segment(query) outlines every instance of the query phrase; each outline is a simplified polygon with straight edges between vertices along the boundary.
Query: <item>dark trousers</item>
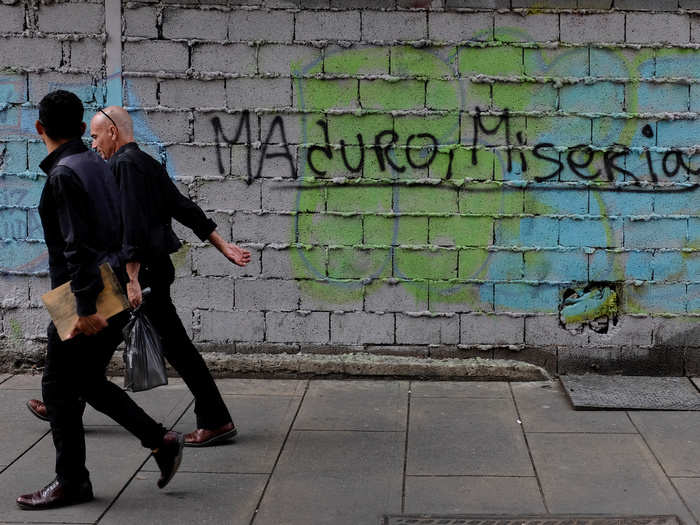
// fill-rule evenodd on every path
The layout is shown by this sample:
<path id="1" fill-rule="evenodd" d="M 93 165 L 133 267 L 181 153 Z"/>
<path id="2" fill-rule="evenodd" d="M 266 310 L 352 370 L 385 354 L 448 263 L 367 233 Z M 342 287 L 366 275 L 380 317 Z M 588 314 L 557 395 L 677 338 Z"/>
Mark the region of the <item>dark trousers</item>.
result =
<path id="1" fill-rule="evenodd" d="M 84 399 L 94 408 L 110 417 L 138 438 L 143 446 L 152 449 L 160 445 L 167 430 L 145 413 L 119 386 L 106 379 L 105 370 L 114 351 L 121 340 L 121 330 L 126 320 L 126 315 L 121 314 L 110 319 L 108 327 L 93 336 L 80 335 L 66 341 L 61 341 L 52 322 L 48 329 L 48 348 L 42 382 L 42 393 L 50 421 L 56 453 L 56 474 L 60 482 L 69 484 L 82 482 L 90 477 L 85 464 L 85 442 L 80 399 Z"/>
<path id="2" fill-rule="evenodd" d="M 233 420 L 213 379 L 202 357 L 191 341 L 177 313 L 170 296 L 170 284 L 151 282 L 146 278 L 141 286 L 151 286 L 152 292 L 144 300 L 143 308 L 147 316 L 162 339 L 164 356 L 182 378 L 194 396 L 197 428 L 216 429 Z"/>

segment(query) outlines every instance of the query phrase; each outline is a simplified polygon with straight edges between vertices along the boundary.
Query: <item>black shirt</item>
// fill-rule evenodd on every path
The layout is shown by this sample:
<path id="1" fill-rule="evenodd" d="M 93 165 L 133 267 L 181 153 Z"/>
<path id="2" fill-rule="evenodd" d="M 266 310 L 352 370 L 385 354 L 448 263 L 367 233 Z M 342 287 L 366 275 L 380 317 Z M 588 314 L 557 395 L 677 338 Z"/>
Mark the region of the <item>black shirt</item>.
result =
<path id="1" fill-rule="evenodd" d="M 75 139 L 58 147 L 41 162 L 40 167 L 48 176 L 40 198 L 39 211 L 49 255 L 49 268 L 52 289 L 70 280 L 72 290 L 76 298 L 78 315 L 85 316 L 96 312 L 95 301 L 103 286 L 98 265 L 120 251 L 121 221 L 119 216 L 117 187 L 106 164 L 93 152 L 88 150 L 81 139 Z M 60 163 L 68 161 L 69 156 L 74 169 Z"/>
<path id="2" fill-rule="evenodd" d="M 170 265 L 169 254 L 178 250 L 181 244 L 172 229 L 172 218 L 190 228 L 203 242 L 216 228 L 216 223 L 207 217 L 201 208 L 180 192 L 168 175 L 162 164 L 140 149 L 136 143 L 132 142 L 121 147 L 108 161 L 116 179 L 119 189 L 123 227 L 122 258 L 128 262 L 139 262 L 149 266 Z"/>

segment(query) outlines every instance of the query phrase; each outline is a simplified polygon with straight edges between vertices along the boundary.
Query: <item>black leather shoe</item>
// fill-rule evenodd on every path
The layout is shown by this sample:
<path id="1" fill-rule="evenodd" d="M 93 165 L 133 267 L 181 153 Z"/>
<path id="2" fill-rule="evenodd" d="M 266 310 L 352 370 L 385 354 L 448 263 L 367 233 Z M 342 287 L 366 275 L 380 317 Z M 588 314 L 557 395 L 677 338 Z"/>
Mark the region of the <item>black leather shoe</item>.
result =
<path id="1" fill-rule="evenodd" d="M 42 510 L 77 504 L 90 501 L 94 498 L 91 484 L 89 479 L 75 486 L 71 486 L 60 483 L 56 478 L 52 482 L 43 488 L 33 493 L 23 495 L 17 498 L 17 503 L 22 510 Z"/>
<path id="2" fill-rule="evenodd" d="M 163 442 L 159 448 L 153 451 L 153 456 L 161 471 L 161 476 L 157 483 L 158 488 L 164 488 L 172 478 L 178 469 L 181 461 L 184 447 L 184 438 L 182 434 L 174 431 L 169 431 L 164 435 Z"/>

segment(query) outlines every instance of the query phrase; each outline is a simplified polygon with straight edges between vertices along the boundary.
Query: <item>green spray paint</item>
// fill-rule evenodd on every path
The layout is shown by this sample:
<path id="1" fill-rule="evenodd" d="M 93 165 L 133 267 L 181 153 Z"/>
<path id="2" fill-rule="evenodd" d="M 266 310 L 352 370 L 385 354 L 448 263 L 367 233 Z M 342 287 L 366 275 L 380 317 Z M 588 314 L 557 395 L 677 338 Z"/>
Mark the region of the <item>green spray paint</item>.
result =
<path id="1" fill-rule="evenodd" d="M 322 69 L 318 62 L 299 69 L 304 75 L 323 69 L 327 73 L 343 75 L 382 75 L 368 78 L 349 79 L 297 78 L 299 110 L 318 112 L 302 119 L 303 143 L 316 145 L 311 155 L 317 174 L 312 171 L 305 148 L 300 151 L 301 183 L 297 205 L 298 213 L 290 241 L 298 248 L 291 260 L 298 279 L 315 279 L 304 288 L 316 298 L 328 298 L 333 305 L 357 300 L 356 292 L 374 280 L 389 277 L 397 278 L 416 298 L 444 303 L 454 300 L 480 305 L 479 286 L 460 281 L 488 281 L 490 232 L 497 220 L 505 238 L 520 239 L 521 215 L 566 214 L 565 203 L 553 203 L 544 197 L 547 192 L 533 192 L 512 182 L 534 182 L 536 177 L 551 170 L 551 163 L 529 156 L 529 170 L 522 173 L 517 150 L 513 150 L 513 171 L 507 169 L 505 148 L 490 148 L 487 136 L 480 137 L 476 165 L 468 136 L 471 116 L 459 111 L 476 106 L 493 107 L 515 111 L 546 111 L 556 109 L 556 86 L 559 77 L 572 76 L 588 58 L 588 49 L 543 49 L 496 43 L 436 50 L 407 47 L 384 48 L 368 47 L 326 52 Z M 626 54 L 613 50 L 631 80 L 626 93 L 626 112 L 636 112 L 642 67 L 654 51 Z M 552 131 L 557 118 L 529 119 L 515 115 L 510 121 L 513 132 L 527 129 L 527 143 L 533 144 Z M 615 143 L 631 142 L 639 131 L 638 122 L 630 118 L 615 135 Z M 472 81 L 454 76 L 456 68 L 463 75 L 523 76 L 519 82 Z M 496 34 L 501 42 L 523 42 L 522 31 L 500 27 Z M 583 169 L 591 175 L 603 172 L 603 152 L 592 150 L 593 161 Z M 534 252 L 528 259 L 539 275 L 547 275 L 547 257 Z M 328 246 L 322 268 L 310 256 L 310 245 Z M 615 257 L 614 279 L 625 280 L 624 257 Z M 604 220 L 605 246 L 613 246 L 614 234 L 612 221 Z M 375 151 L 374 137 L 387 130 L 382 145 L 387 150 L 386 157 Z M 590 191 L 604 218 L 608 216 L 601 192 Z M 497 127 L 500 116 L 485 116 L 482 121 L 487 130 Z M 600 121 L 601 136 L 615 131 L 611 122 Z M 409 184 L 420 179 L 442 182 L 439 186 Z M 572 130 L 585 118 L 568 117 Z M 328 125 L 328 144 L 319 119 Z M 439 139 L 434 143 L 420 133 L 429 133 Z M 442 112 L 418 114 L 425 108 Z M 387 144 L 393 130 L 395 142 Z"/>

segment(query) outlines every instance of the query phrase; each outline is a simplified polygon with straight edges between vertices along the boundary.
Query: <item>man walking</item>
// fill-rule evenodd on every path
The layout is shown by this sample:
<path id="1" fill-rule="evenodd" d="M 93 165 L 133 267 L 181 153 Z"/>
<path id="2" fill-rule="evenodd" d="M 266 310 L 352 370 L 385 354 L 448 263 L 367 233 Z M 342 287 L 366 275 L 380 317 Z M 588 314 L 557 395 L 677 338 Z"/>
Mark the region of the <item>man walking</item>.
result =
<path id="1" fill-rule="evenodd" d="M 174 280 L 174 269 L 169 255 L 182 246 L 170 226 L 173 218 L 191 229 L 202 240 L 209 240 L 227 259 L 240 266 L 245 266 L 250 260 L 250 252 L 223 240 L 216 230 L 216 224 L 192 201 L 180 193 L 161 164 L 140 149 L 134 141 L 132 120 L 127 111 L 117 106 L 112 106 L 98 112 L 91 121 L 90 132 L 93 139 L 92 146 L 109 164 L 119 187 L 120 204 L 124 227 L 122 253 L 128 275 L 127 292 L 131 305 L 136 308 L 142 301 L 141 288 L 148 286 L 153 291 L 145 302 L 143 309 L 162 338 L 164 355 L 194 394 L 197 429 L 185 436 L 185 446 L 209 446 L 234 437 L 237 432 L 225 403 L 202 357 L 189 339 L 170 297 L 170 287 Z M 40 401 L 30 399 L 29 408 L 38 416 L 42 415 Z"/>
<path id="2" fill-rule="evenodd" d="M 158 487 L 162 488 L 168 483 L 178 468 L 182 457 L 183 435 L 169 431 L 151 418 L 120 388 L 105 377 L 105 368 L 121 339 L 124 316 L 116 316 L 108 322 L 96 311 L 96 299 L 103 287 L 98 265 L 106 261 L 111 263 L 119 274 L 121 226 L 117 188 L 110 170 L 95 153 L 88 150 L 80 139 L 85 130 L 82 104 L 75 94 L 65 91 L 54 91 L 41 99 L 36 130 L 46 145 L 48 154 L 40 166 L 48 175 L 41 197 L 39 211 L 49 254 L 49 267 L 52 289 L 69 281 L 76 300 L 78 317 L 69 339 L 62 342 L 53 323 L 48 326 L 48 346 L 42 382 L 42 392 L 56 450 L 56 479 L 42 489 L 19 497 L 16 502 L 23 509 L 44 509 L 90 501 L 94 497 L 86 464 L 81 399 L 112 418 L 141 440 L 142 446 L 152 449 L 161 471 Z"/>

